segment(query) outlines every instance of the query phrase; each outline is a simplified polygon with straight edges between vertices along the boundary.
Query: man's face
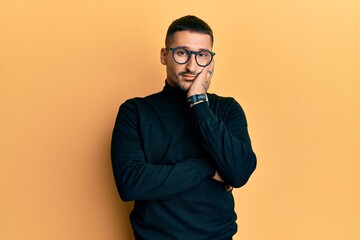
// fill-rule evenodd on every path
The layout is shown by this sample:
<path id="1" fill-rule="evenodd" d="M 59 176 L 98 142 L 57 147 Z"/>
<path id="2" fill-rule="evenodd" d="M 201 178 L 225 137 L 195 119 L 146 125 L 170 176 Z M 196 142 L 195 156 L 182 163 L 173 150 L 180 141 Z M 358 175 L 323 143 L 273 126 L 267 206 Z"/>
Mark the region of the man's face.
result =
<path id="1" fill-rule="evenodd" d="M 194 53 L 192 54 L 190 59 L 184 64 L 179 64 L 175 62 L 172 56 L 172 51 L 164 48 L 161 51 L 161 64 L 166 65 L 167 73 L 167 83 L 172 86 L 180 89 L 187 92 L 198 74 L 201 72 L 204 67 L 199 66 L 196 62 Z M 211 37 L 207 34 L 200 33 L 188 31 L 179 31 L 174 34 L 173 38 L 168 47 L 168 48 L 183 47 L 191 51 L 212 50 L 211 45 Z"/>

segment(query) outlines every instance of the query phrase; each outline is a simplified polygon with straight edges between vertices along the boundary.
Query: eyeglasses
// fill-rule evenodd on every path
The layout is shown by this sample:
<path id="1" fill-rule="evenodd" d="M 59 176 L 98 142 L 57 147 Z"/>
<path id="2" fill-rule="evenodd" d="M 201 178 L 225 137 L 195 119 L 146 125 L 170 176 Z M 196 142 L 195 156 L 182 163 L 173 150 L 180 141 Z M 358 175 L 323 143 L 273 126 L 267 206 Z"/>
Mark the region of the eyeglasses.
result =
<path id="1" fill-rule="evenodd" d="M 172 56 L 175 62 L 179 64 L 184 64 L 190 60 L 192 53 L 193 55 L 194 53 L 196 62 L 199 66 L 204 67 L 208 66 L 211 62 L 215 54 L 215 53 L 208 50 L 194 51 L 187 50 L 186 48 L 182 47 L 177 47 L 173 48 L 166 48 L 166 50 L 171 50 L 172 52 Z"/>

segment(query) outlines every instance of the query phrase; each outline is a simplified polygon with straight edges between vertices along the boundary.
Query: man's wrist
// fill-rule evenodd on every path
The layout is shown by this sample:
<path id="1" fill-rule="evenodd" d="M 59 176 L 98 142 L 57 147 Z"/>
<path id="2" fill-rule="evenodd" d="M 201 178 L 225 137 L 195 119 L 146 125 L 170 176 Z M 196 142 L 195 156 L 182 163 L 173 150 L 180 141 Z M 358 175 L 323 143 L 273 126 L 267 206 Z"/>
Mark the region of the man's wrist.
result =
<path id="1" fill-rule="evenodd" d="M 190 107 L 191 108 L 196 105 L 202 103 L 206 102 L 205 103 L 207 102 L 205 101 L 201 100 L 203 101 L 199 101 L 195 103 L 189 105 Z"/>
<path id="2" fill-rule="evenodd" d="M 191 107 L 197 104 L 204 102 L 208 102 L 208 99 L 206 94 L 197 94 L 193 95 L 187 98 L 187 102 L 189 103 L 190 107 Z"/>

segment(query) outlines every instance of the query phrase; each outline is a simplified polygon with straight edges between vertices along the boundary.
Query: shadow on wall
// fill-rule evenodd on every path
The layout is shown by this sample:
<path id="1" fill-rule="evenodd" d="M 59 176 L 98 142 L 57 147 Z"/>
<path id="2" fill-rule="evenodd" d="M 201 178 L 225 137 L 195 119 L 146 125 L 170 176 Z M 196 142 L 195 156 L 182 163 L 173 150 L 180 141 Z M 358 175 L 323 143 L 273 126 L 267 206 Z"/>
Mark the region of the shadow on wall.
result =
<path id="1" fill-rule="evenodd" d="M 117 208 L 118 208 L 116 212 L 118 216 L 117 223 L 119 224 L 118 227 L 118 234 L 121 236 L 117 239 L 121 239 L 134 240 L 134 238 L 132 228 L 129 219 L 129 215 L 133 207 L 134 202 L 123 202 L 119 199 L 117 206 Z"/>

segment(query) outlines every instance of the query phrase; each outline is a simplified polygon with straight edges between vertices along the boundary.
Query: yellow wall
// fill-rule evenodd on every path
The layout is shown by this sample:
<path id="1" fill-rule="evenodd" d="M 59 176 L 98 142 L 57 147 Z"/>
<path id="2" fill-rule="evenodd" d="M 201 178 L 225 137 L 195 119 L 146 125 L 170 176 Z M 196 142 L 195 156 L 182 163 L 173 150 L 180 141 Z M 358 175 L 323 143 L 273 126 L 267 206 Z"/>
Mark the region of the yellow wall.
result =
<path id="1" fill-rule="evenodd" d="M 336 0 L 210 1 L 124 1 L 118 0 L 88 1 L 0 0 L 0 240 L 53 240 L 132 239 L 128 219 L 131 203 L 122 203 L 118 197 L 112 175 L 109 153 L 111 134 L 118 107 L 125 99 L 135 96 L 144 96 L 162 89 L 166 71 L 159 61 L 159 54 L 167 27 L 172 20 L 186 14 L 195 14 L 209 22 L 215 33 L 216 70 L 210 91 L 233 96 L 245 107 L 254 148 L 258 156 L 258 168 L 246 187 L 234 191 L 238 215 L 239 231 L 234 239 L 257 240 L 320 240 L 360 240 L 360 17 L 360 2 L 356 0 Z"/>

